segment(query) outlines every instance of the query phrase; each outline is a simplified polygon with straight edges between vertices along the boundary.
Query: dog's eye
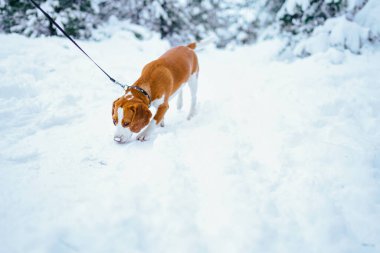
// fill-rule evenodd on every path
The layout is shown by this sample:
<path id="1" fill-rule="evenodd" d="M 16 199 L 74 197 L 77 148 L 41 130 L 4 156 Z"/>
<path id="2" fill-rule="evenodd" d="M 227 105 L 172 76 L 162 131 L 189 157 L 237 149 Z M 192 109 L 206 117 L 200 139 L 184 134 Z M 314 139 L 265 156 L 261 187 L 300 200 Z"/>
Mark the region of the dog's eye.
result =
<path id="1" fill-rule="evenodd" d="M 113 123 L 116 127 L 117 123 L 117 119 L 114 118 L 113 121 Z"/>
<path id="2" fill-rule="evenodd" d="M 123 125 L 125 127 L 127 127 L 129 124 L 129 122 L 124 122 Z"/>

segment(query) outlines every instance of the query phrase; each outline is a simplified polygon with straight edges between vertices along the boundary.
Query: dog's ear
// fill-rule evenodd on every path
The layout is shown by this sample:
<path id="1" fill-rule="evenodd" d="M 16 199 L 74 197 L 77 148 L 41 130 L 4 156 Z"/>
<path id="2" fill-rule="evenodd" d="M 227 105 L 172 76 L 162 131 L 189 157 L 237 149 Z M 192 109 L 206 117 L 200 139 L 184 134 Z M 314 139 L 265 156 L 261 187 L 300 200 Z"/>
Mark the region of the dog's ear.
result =
<path id="1" fill-rule="evenodd" d="M 118 121 L 117 117 L 118 117 L 116 110 L 115 112 L 116 102 L 121 99 L 119 98 L 115 100 L 112 105 L 112 115 L 111 113 L 113 120 L 115 126 L 117 122 Z"/>
<path id="2" fill-rule="evenodd" d="M 112 116 L 116 113 L 115 110 L 116 102 L 121 99 L 119 98 L 115 100 L 112 105 Z"/>
<path id="3" fill-rule="evenodd" d="M 131 131 L 137 133 L 141 131 L 141 129 L 145 127 L 149 122 L 152 115 L 147 105 L 143 104 L 139 104 L 134 106 L 134 114 L 131 124 L 130 122 L 130 127 L 129 127 Z"/>

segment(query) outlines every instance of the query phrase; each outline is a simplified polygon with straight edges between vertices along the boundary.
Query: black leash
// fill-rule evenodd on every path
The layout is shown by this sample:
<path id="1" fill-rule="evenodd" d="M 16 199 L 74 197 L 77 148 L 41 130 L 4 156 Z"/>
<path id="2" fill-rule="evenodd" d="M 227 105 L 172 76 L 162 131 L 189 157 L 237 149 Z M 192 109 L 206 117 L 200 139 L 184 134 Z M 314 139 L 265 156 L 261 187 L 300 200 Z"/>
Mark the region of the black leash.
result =
<path id="1" fill-rule="evenodd" d="M 131 86 L 126 84 L 122 84 L 114 79 L 93 60 L 80 46 L 76 43 L 74 39 L 72 39 L 70 35 L 66 33 L 64 29 L 57 23 L 56 23 L 54 19 L 39 6 L 34 0 L 30 0 L 34 6 L 40 10 L 49 20 L 51 22 L 72 42 L 75 46 L 93 62 L 110 80 L 112 82 L 118 85 L 124 89 L 125 90 L 129 88 L 132 88 L 137 90 L 144 94 L 144 95 L 148 97 L 149 101 L 149 106 L 148 104 L 149 107 L 151 103 L 151 99 L 148 93 L 143 89 L 137 86 Z"/>

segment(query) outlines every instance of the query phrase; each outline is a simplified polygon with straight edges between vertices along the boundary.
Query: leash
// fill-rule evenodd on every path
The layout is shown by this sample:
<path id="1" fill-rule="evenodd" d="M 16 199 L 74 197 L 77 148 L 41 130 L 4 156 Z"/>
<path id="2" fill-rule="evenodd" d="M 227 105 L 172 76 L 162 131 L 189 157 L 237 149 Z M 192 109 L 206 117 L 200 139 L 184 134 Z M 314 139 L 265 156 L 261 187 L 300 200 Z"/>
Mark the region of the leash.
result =
<path id="1" fill-rule="evenodd" d="M 108 77 L 110 81 L 119 86 L 125 90 L 129 88 L 135 89 L 142 93 L 144 95 L 149 99 L 149 102 L 148 107 L 150 107 L 151 101 L 151 99 L 149 95 L 145 90 L 140 87 L 136 86 L 132 86 L 125 84 L 123 84 L 117 81 L 113 78 L 102 68 L 80 47 L 70 35 L 66 33 L 64 29 L 57 23 L 56 23 L 54 19 L 39 6 L 34 0 L 30 0 L 34 6 L 42 12 L 50 22 L 52 22 L 66 37 L 89 59 Z"/>

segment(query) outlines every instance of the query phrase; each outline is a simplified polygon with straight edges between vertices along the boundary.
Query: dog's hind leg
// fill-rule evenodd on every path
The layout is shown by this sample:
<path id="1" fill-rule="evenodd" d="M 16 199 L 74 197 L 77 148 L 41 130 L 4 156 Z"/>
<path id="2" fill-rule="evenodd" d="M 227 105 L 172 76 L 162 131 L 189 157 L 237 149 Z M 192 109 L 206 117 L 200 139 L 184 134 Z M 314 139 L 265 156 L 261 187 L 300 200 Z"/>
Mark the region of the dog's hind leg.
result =
<path id="1" fill-rule="evenodd" d="M 187 119 L 189 120 L 195 115 L 196 111 L 197 98 L 198 80 L 198 72 L 197 72 L 193 74 L 192 75 L 189 79 L 188 84 L 190 89 L 191 97 L 191 105 L 189 113 Z"/>
<path id="2" fill-rule="evenodd" d="M 180 110 L 182 109 L 183 103 L 183 97 L 182 88 L 179 89 L 181 89 L 178 94 L 177 101 L 177 109 Z"/>

